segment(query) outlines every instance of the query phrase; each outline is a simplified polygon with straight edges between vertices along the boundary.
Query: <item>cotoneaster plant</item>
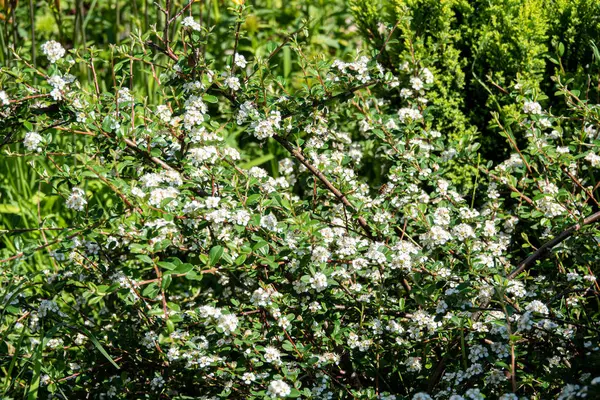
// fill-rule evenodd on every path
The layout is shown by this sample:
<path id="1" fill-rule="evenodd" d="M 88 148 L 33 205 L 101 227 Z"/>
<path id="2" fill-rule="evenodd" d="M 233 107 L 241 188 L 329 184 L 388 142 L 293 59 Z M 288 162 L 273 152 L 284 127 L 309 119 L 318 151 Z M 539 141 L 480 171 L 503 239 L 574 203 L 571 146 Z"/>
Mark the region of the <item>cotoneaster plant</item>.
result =
<path id="1" fill-rule="evenodd" d="M 0 336 L 3 397 L 11 398 L 220 398 L 494 399 L 591 398 L 599 394 L 598 357 L 598 222 L 599 106 L 558 78 L 555 83 L 571 114 L 555 117 L 538 91 L 505 87 L 519 111 L 509 118 L 492 117 L 514 153 L 499 165 L 480 162 L 477 143 L 466 143 L 435 129 L 434 110 L 427 97 L 437 78 L 427 65 L 413 58 L 392 72 L 379 63 L 383 48 L 369 49 L 351 59 L 308 58 L 303 51 L 303 28 L 257 56 L 237 49 L 243 23 L 252 10 L 244 4 L 235 6 L 234 47 L 225 53 L 206 47 L 211 31 L 185 9 L 173 14 L 165 7 L 165 31 L 133 35 L 131 48 L 114 47 L 112 86 L 102 91 L 95 72 L 100 62 L 93 49 L 67 51 L 57 42 L 44 43 L 41 50 L 50 63 L 42 70 L 15 52 L 19 68 L 2 69 L 0 107 L 4 152 L 7 156 L 27 156 L 45 194 L 63 204 L 64 222 L 50 215 L 36 227 L 10 230 L 16 249 L 2 249 Z M 162 99 L 159 105 L 137 95 L 129 83 L 140 65 L 156 83 Z M 290 49 L 299 68 L 295 86 L 276 74 L 271 61 L 285 47 Z M 281 157 L 268 170 L 254 165 L 246 150 L 253 146 L 273 146 Z M 455 163 L 473 166 L 477 178 L 467 193 L 451 184 Z M 72 76 L 75 67 L 89 71 L 89 81 Z M 47 263 L 43 271 L 31 267 L 39 257 Z M 30 230 L 40 234 L 24 241 L 19 237 Z M 526 138 L 526 146 L 517 145 L 516 133 Z M 177 39 L 171 37 L 176 22 L 180 22 Z M 372 183 L 374 173 L 384 185 Z"/>

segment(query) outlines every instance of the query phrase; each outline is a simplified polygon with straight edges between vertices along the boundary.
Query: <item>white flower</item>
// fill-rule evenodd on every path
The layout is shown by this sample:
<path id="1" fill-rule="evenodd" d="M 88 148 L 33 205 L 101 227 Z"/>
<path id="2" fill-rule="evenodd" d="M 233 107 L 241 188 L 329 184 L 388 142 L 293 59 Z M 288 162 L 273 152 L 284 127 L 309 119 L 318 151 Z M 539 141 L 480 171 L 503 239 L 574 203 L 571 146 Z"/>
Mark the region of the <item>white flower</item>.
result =
<path id="1" fill-rule="evenodd" d="M 432 72 L 427 68 L 425 68 L 421 71 L 423 79 L 424 80 L 426 84 L 432 84 L 434 80 L 434 76 Z"/>
<path id="2" fill-rule="evenodd" d="M 131 189 L 131 193 L 135 196 L 139 198 L 143 198 L 147 195 L 146 194 L 143 190 L 138 187 L 134 187 Z"/>
<path id="3" fill-rule="evenodd" d="M 324 247 L 320 246 L 316 246 L 313 250 L 311 258 L 311 261 L 318 263 L 325 262 L 329 259 L 330 255 L 330 253 L 328 249 Z"/>
<path id="4" fill-rule="evenodd" d="M 269 384 L 268 391 L 268 395 L 272 397 L 281 398 L 289 396 L 291 392 L 290 386 L 281 380 L 274 380 Z"/>
<path id="5" fill-rule="evenodd" d="M 56 349 L 60 347 L 63 347 L 64 343 L 62 339 L 58 338 L 52 338 L 46 343 L 47 347 L 51 348 L 52 349 Z"/>
<path id="6" fill-rule="evenodd" d="M 247 372 L 242 375 L 242 379 L 244 382 L 244 383 L 249 385 L 250 384 L 256 379 L 256 375 L 255 374 L 250 372 Z"/>
<path id="7" fill-rule="evenodd" d="M 447 226 L 450 222 L 450 211 L 448 208 L 444 207 L 439 207 L 434 213 L 433 219 L 435 225 L 443 226 Z"/>
<path id="8" fill-rule="evenodd" d="M 183 84 L 183 91 L 184 93 L 193 92 L 197 92 L 201 91 L 205 89 L 205 87 L 202 82 L 198 81 L 194 81 L 190 82 L 187 82 Z"/>
<path id="9" fill-rule="evenodd" d="M 259 288 L 254 291 L 252 295 L 251 300 L 252 304 L 259 306 L 267 306 L 272 304 L 272 299 L 278 294 L 270 287 L 266 288 L 268 289 Z"/>
<path id="10" fill-rule="evenodd" d="M 411 77 L 410 80 L 411 86 L 414 90 L 419 91 L 424 88 L 423 84 L 423 81 L 419 78 L 415 77 Z"/>
<path id="11" fill-rule="evenodd" d="M 50 63 L 54 63 L 60 59 L 65 55 L 65 50 L 60 43 L 52 40 L 43 44 L 41 48 L 44 55 L 46 55 L 50 62 Z"/>
<path id="12" fill-rule="evenodd" d="M 247 225 L 251 217 L 250 214 L 245 210 L 242 209 L 237 211 L 233 215 L 233 220 L 236 224 L 240 225 L 245 226 Z"/>
<path id="13" fill-rule="evenodd" d="M 462 242 L 469 238 L 475 238 L 475 234 L 473 229 L 470 225 L 462 223 L 456 226 L 452 229 L 452 232 L 456 237 L 458 239 Z"/>
<path id="14" fill-rule="evenodd" d="M 205 202 L 206 208 L 217 208 L 221 199 L 220 197 L 216 197 L 210 196 L 206 198 Z"/>
<path id="15" fill-rule="evenodd" d="M 547 315 L 549 312 L 547 306 L 540 301 L 538 300 L 534 300 L 526 306 L 526 310 L 531 312 L 535 312 L 541 314 Z"/>
<path id="16" fill-rule="evenodd" d="M 328 285 L 327 281 L 327 277 L 324 273 L 319 272 L 314 275 L 314 276 L 310 278 L 309 282 L 310 282 L 312 288 L 319 292 L 323 291 Z"/>
<path id="17" fill-rule="evenodd" d="M 238 91 L 239 90 L 241 86 L 240 82 L 238 78 L 234 76 L 228 76 L 224 81 L 226 87 L 230 88 L 234 91 Z"/>
<path id="18" fill-rule="evenodd" d="M 188 153 L 188 157 L 191 163 L 195 166 L 199 166 L 204 163 L 213 164 L 217 161 L 218 157 L 217 150 L 215 146 L 204 146 L 206 147 L 194 148 L 190 149 Z"/>
<path id="19" fill-rule="evenodd" d="M 584 159 L 590 163 L 592 167 L 598 167 L 600 164 L 600 156 L 590 152 Z"/>
<path id="20" fill-rule="evenodd" d="M 241 158 L 239 151 L 231 147 L 225 147 L 223 148 L 222 149 L 222 153 L 223 157 L 229 158 L 233 161 L 238 160 L 242 159 Z"/>
<path id="21" fill-rule="evenodd" d="M 245 68 L 247 64 L 247 62 L 244 56 L 238 53 L 235 53 L 235 65 L 236 65 L 241 68 Z"/>
<path id="22" fill-rule="evenodd" d="M 176 188 L 172 187 L 166 188 L 158 188 L 151 191 L 148 203 L 153 206 L 159 207 L 164 200 L 169 198 L 172 199 L 176 199 L 179 194 L 179 192 Z M 176 201 L 171 201 L 169 204 L 170 207 L 178 205 Z"/>
<path id="23" fill-rule="evenodd" d="M 404 88 L 400 90 L 400 93 L 401 97 L 406 98 L 411 97 L 413 93 L 410 89 Z"/>
<path id="24" fill-rule="evenodd" d="M 530 101 L 526 101 L 524 104 L 523 108 L 523 112 L 527 114 L 537 115 L 542 114 L 542 109 L 540 104 L 536 102 Z"/>
<path id="25" fill-rule="evenodd" d="M 35 132 L 28 132 L 25 136 L 23 143 L 27 150 L 32 151 L 41 152 L 42 150 L 41 146 L 39 145 L 41 144 L 43 140 L 42 136 Z"/>
<path id="26" fill-rule="evenodd" d="M 417 372 L 421 370 L 422 368 L 421 359 L 418 357 L 409 357 L 405 362 L 405 364 L 410 372 Z"/>
<path id="27" fill-rule="evenodd" d="M 221 309 L 219 308 L 208 305 L 204 305 L 204 306 L 199 307 L 198 311 L 199 315 L 203 318 L 219 318 L 222 314 Z"/>
<path id="28" fill-rule="evenodd" d="M 278 223 L 277 219 L 273 213 L 269 214 L 261 217 L 260 226 L 268 230 L 275 231 L 277 231 L 277 223 Z"/>
<path id="29" fill-rule="evenodd" d="M 267 177 L 268 176 L 267 171 L 259 167 L 252 167 L 248 172 L 250 176 L 251 176 L 258 179 L 262 179 Z"/>
<path id="30" fill-rule="evenodd" d="M 201 29 L 201 25 L 194 20 L 193 17 L 188 16 L 183 19 L 181 23 L 182 27 L 186 27 L 196 31 L 200 31 Z"/>
<path id="31" fill-rule="evenodd" d="M 238 318 L 233 314 L 222 314 L 219 318 L 217 327 L 223 330 L 223 333 L 227 336 L 235 331 L 238 325 Z"/>
<path id="32" fill-rule="evenodd" d="M 417 121 L 421 119 L 422 119 L 422 115 L 418 109 L 408 108 L 401 108 L 398 112 L 399 120 L 403 123 Z"/>
<path id="33" fill-rule="evenodd" d="M 66 206 L 77 211 L 83 211 L 87 202 L 85 197 L 85 193 L 81 188 L 74 187 L 71 194 L 66 202 Z"/>
<path id="34" fill-rule="evenodd" d="M 118 90 L 118 104 L 134 102 L 133 101 L 134 99 L 130 92 L 129 88 L 124 87 Z"/>
<path id="35" fill-rule="evenodd" d="M 428 242 L 432 245 L 442 245 L 452 239 L 452 235 L 447 231 L 441 227 L 436 225 L 432 227 L 428 233 L 421 236 L 424 240 Z"/>
<path id="36" fill-rule="evenodd" d="M 412 397 L 412 400 L 432 400 L 431 395 L 430 397 L 427 393 L 421 392 L 416 394 Z"/>
<path id="37" fill-rule="evenodd" d="M 155 390 L 164 386 L 165 381 L 164 380 L 161 376 L 156 376 L 158 377 L 153 378 L 151 382 L 151 386 L 153 390 Z"/>
<path id="38" fill-rule="evenodd" d="M 58 306 L 55 301 L 51 300 L 42 300 L 38 309 L 38 313 L 40 317 L 45 317 L 48 313 L 48 311 L 51 311 L 55 313 L 59 313 L 59 309 Z"/>
<path id="39" fill-rule="evenodd" d="M 254 118 L 258 117 L 258 112 L 252 102 L 248 101 L 246 101 L 240 105 L 240 108 L 237 115 L 237 124 L 240 125 L 244 123 L 248 117 L 250 117 Z"/>
<path id="40" fill-rule="evenodd" d="M 279 111 L 272 111 L 268 118 L 256 122 L 251 125 L 254 129 L 253 133 L 255 137 L 261 140 L 265 139 L 269 137 L 273 137 L 276 133 L 276 129 L 280 128 L 281 115 L 280 115 Z"/>
<path id="41" fill-rule="evenodd" d="M 168 106 L 164 105 L 159 105 L 156 110 L 156 114 L 162 122 L 168 123 L 171 121 L 172 113 Z"/>
<path id="42" fill-rule="evenodd" d="M 281 363 L 281 354 L 278 350 L 273 347 L 269 346 L 268 346 L 264 348 L 264 358 L 266 362 L 271 363 L 276 365 L 280 365 Z"/>
<path id="43" fill-rule="evenodd" d="M 9 100 L 8 96 L 5 91 L 0 91 L 0 104 L 5 105 L 9 105 Z"/>

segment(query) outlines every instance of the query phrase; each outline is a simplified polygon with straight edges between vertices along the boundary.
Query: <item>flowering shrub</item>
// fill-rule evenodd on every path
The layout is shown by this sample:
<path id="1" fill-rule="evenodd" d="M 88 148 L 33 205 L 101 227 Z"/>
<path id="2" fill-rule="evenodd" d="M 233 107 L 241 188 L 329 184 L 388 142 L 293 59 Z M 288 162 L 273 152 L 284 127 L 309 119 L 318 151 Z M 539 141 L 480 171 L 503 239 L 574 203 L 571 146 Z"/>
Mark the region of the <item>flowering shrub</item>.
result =
<path id="1" fill-rule="evenodd" d="M 299 30 L 268 50 L 265 57 L 240 52 L 237 40 L 228 55 L 204 50 L 210 31 L 191 16 L 166 12 L 167 21 L 181 20 L 179 40 L 170 39 L 169 30 L 132 37 L 139 55 L 127 48 L 115 47 L 113 86 L 102 91 L 95 72 L 98 61 L 93 49 L 67 51 L 55 41 L 42 46 L 49 68 L 37 68 L 15 53 L 21 68 L 3 71 L 2 134 L 16 141 L 10 151 L 29 156 L 42 184 L 65 205 L 68 225 L 50 221 L 38 227 L 39 240 L 15 240 L 15 249 L 2 249 L 2 300 L 0 339 L 4 396 L 16 397 L 83 398 L 237 398 L 484 399 L 592 398 L 600 393 L 598 299 L 598 183 L 600 107 L 557 76 L 555 84 L 569 115 L 554 116 L 538 91 L 522 87 L 504 88 L 519 111 L 493 120 L 513 151 L 510 157 L 497 165 L 480 162 L 477 145 L 436 130 L 435 107 L 427 99 L 437 79 L 430 66 L 413 57 L 398 71 L 379 64 L 380 47 L 349 61 L 305 58 Z M 270 169 L 260 168 L 237 143 L 274 144 L 288 153 Z M 301 82 L 292 91 L 270 62 L 285 47 L 294 53 L 301 70 Z M 161 104 L 151 104 L 129 87 L 135 65 L 141 65 L 165 97 Z M 453 183 L 454 166 L 451 162 L 473 167 L 476 180 L 468 192 Z M 249 9 L 240 4 L 232 33 L 238 38 Z M 30 260 L 49 254 L 46 270 L 32 270 Z M 90 82 L 77 80 L 71 73 L 77 66 L 89 70 Z M 380 176 L 383 186 L 368 178 L 373 172 Z"/>

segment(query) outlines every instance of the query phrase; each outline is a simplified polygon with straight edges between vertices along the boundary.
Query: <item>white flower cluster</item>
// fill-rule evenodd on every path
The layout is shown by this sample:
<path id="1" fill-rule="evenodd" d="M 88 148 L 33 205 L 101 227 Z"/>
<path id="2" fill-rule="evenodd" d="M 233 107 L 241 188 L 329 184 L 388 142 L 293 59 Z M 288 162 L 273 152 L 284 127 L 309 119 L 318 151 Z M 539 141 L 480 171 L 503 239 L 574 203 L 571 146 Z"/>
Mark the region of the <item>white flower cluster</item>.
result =
<path id="1" fill-rule="evenodd" d="M 189 16 L 183 19 L 181 25 L 182 27 L 189 28 L 195 31 L 201 31 L 201 25 L 197 22 L 195 21 L 193 17 Z"/>
<path id="2" fill-rule="evenodd" d="M 187 157 L 194 166 L 200 166 L 204 164 L 213 164 L 217 162 L 219 155 L 216 146 L 202 146 L 204 147 L 191 148 L 188 152 Z"/>
<path id="3" fill-rule="evenodd" d="M 277 133 L 276 130 L 280 129 L 281 115 L 279 111 L 272 111 L 269 116 L 265 119 L 254 122 L 251 125 L 253 132 L 254 136 L 260 140 L 263 140 L 267 138 L 272 137 Z"/>
<path id="4" fill-rule="evenodd" d="M 281 380 L 275 380 L 271 381 L 268 387 L 267 395 L 273 398 L 283 398 L 288 397 L 291 393 L 291 389 L 288 384 Z"/>
<path id="5" fill-rule="evenodd" d="M 269 306 L 273 303 L 273 299 L 282 295 L 277 292 L 271 287 L 267 287 L 266 289 L 261 287 L 255 290 L 252 295 L 251 300 L 252 304 L 262 307 Z M 244 210 L 240 210 L 241 212 L 245 212 Z M 239 225 L 244 225 L 243 223 Z"/>
<path id="6" fill-rule="evenodd" d="M 235 76 L 231 75 L 227 75 L 225 78 L 224 82 L 225 86 L 235 92 L 239 90 L 241 88 L 241 84 L 239 78 Z"/>
<path id="7" fill-rule="evenodd" d="M 259 117 L 259 114 L 254 104 L 250 101 L 246 101 L 241 104 L 239 110 L 237 114 L 236 119 L 238 125 L 242 125 L 248 118 L 255 119 Z"/>
<path id="8" fill-rule="evenodd" d="M 207 105 L 204 102 L 201 97 L 195 95 L 191 95 L 185 102 L 184 106 L 186 110 L 183 116 L 183 123 L 185 128 L 189 130 L 203 123 L 205 119 L 204 115 L 207 113 L 208 109 Z"/>
<path id="9" fill-rule="evenodd" d="M 373 343 L 373 339 L 363 339 L 361 340 L 360 336 L 353 332 L 350 332 L 348 336 L 348 346 L 351 348 L 358 348 L 359 351 L 363 352 L 367 351 L 371 347 Z"/>
<path id="10" fill-rule="evenodd" d="M 152 188 L 157 187 L 164 182 L 170 186 L 179 186 L 183 184 L 181 176 L 178 172 L 171 170 L 162 170 L 158 173 L 147 173 L 140 177 L 139 181 L 144 188 Z"/>
<path id="11" fill-rule="evenodd" d="M 44 317 L 48 315 L 48 312 L 57 313 L 59 313 L 59 309 L 58 306 L 55 301 L 51 300 L 42 300 L 38 309 L 38 313 L 39 317 Z"/>
<path id="12" fill-rule="evenodd" d="M 238 325 L 239 321 L 236 315 L 232 314 L 222 314 L 218 319 L 217 327 L 223 331 L 224 335 L 228 336 L 236 330 Z"/>
<path id="13" fill-rule="evenodd" d="M 158 105 L 156 110 L 156 114 L 161 121 L 168 124 L 171 122 L 172 112 L 168 106 L 164 105 Z"/>
<path id="14" fill-rule="evenodd" d="M 312 288 L 316 290 L 318 292 L 320 292 L 326 289 L 328 285 L 327 279 L 326 275 L 320 272 L 319 272 L 314 275 L 314 276 L 310 278 L 309 282 Z"/>
<path id="15" fill-rule="evenodd" d="M 596 167 L 600 166 L 600 156 L 592 152 L 591 152 L 586 155 L 585 160 L 589 162 L 590 163 L 592 167 Z"/>
<path id="16" fill-rule="evenodd" d="M 244 56 L 236 52 L 234 57 L 235 59 L 235 65 L 241 68 L 245 68 L 247 64 L 247 62 Z"/>
<path id="17" fill-rule="evenodd" d="M 71 193 L 66 202 L 66 206 L 77 211 L 84 211 L 87 201 L 85 197 L 85 193 L 81 188 L 74 187 Z"/>
<path id="18" fill-rule="evenodd" d="M 273 364 L 278 366 L 282 364 L 281 357 L 281 353 L 275 348 L 271 346 L 266 346 L 264 349 L 264 354 L 263 356 L 266 362 Z"/>
<path id="19" fill-rule="evenodd" d="M 41 145 L 43 141 L 43 140 L 42 136 L 35 132 L 29 132 L 25 135 L 23 143 L 27 150 L 31 151 L 40 152 L 42 151 L 42 147 Z"/>
<path id="20" fill-rule="evenodd" d="M 238 326 L 239 322 L 238 317 L 234 314 L 227 314 L 223 313 L 221 309 L 213 306 L 206 305 L 199 307 L 198 314 L 203 318 L 210 322 L 216 323 L 217 328 L 223 331 L 224 336 L 228 336 L 236 330 Z"/>
<path id="21" fill-rule="evenodd" d="M 543 113 L 541 105 L 539 103 L 532 101 L 526 101 L 523 106 L 523 112 L 527 114 L 538 115 L 542 114 Z"/>
<path id="22" fill-rule="evenodd" d="M 119 88 L 117 98 L 118 96 L 118 103 L 121 104 L 126 103 L 130 103 L 134 101 L 134 99 L 130 92 L 129 88 L 125 87 L 124 87 L 120 89 Z"/>
<path id="23" fill-rule="evenodd" d="M 337 69 L 339 73 L 351 79 L 351 80 L 355 79 L 363 83 L 365 83 L 371 80 L 368 67 L 369 59 L 362 55 L 359 59 L 351 63 L 347 63 L 340 60 L 335 60 L 331 67 Z"/>
<path id="24" fill-rule="evenodd" d="M 422 115 L 420 111 L 418 109 L 407 107 L 398 110 L 398 114 L 400 122 L 405 123 L 409 123 L 418 121 L 422 119 Z"/>
<path id="25" fill-rule="evenodd" d="M 9 98 L 5 91 L 0 91 L 0 104 L 5 106 L 10 104 Z"/>
<path id="26" fill-rule="evenodd" d="M 550 312 L 549 311 L 546 305 L 540 301 L 538 300 L 533 300 L 533 301 L 529 303 L 526 307 L 527 312 L 528 311 L 533 312 L 541 314 L 546 315 Z"/>
<path id="27" fill-rule="evenodd" d="M 413 261 L 414 256 L 418 254 L 419 250 L 414 244 L 406 240 L 402 240 L 392 247 L 393 252 L 392 259 L 390 266 L 391 269 L 400 269 L 405 272 L 410 272 L 413 267 L 414 259 Z"/>
<path id="28" fill-rule="evenodd" d="M 74 82 L 76 78 L 72 75 L 68 74 L 64 76 L 54 75 L 48 78 L 48 83 L 52 86 L 53 90 L 50 93 L 51 97 L 56 101 L 60 101 L 64 98 L 65 90 L 68 85 Z"/>
<path id="29" fill-rule="evenodd" d="M 65 56 L 65 50 L 60 43 L 52 40 L 44 43 L 41 47 L 43 54 L 49 59 L 50 63 L 54 63 L 60 59 Z"/>
<path id="30" fill-rule="evenodd" d="M 175 207 L 179 203 L 175 200 L 179 195 L 179 190 L 173 187 L 169 187 L 165 188 L 157 188 L 151 191 L 150 196 L 148 200 L 148 204 L 159 208 L 166 199 L 171 199 L 168 205 L 170 207 Z"/>

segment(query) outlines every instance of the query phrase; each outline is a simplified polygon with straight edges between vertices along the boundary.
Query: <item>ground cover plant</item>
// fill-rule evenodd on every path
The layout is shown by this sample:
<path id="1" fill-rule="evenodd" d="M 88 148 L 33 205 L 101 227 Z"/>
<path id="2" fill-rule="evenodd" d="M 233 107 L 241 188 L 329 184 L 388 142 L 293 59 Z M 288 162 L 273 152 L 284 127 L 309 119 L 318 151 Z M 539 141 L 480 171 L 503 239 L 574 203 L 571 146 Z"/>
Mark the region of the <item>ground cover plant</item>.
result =
<path id="1" fill-rule="evenodd" d="M 8 8 L 4 30 L 3 64 L 0 70 L 0 143 L 2 154 L 0 281 L 0 389 L 4 398 L 333 399 L 590 399 L 600 395 L 598 249 L 600 137 L 600 54 L 594 42 L 562 44 L 570 36 L 556 37 L 557 52 L 539 58 L 556 66 L 522 78 L 514 69 L 531 53 L 515 51 L 503 77 L 464 70 L 464 46 L 436 53 L 440 32 L 414 25 L 424 8 L 443 26 L 453 26 L 464 2 L 401 1 L 337 3 L 326 13 L 322 3 L 157 2 L 148 23 L 134 18 L 118 45 L 102 46 L 58 32 L 37 45 L 28 32 L 9 29 L 22 9 Z M 541 2 L 487 2 L 491 10 L 502 10 L 507 25 L 519 10 Z M 477 104 L 480 115 L 469 114 L 469 92 L 490 95 Z M 481 150 L 480 138 L 496 144 L 499 156 Z M 450 71 L 469 82 L 448 90 Z M 492 46 L 482 53 L 493 70 L 495 51 Z M 482 36 L 475 30 L 463 36 L 476 43 Z M 72 17 L 75 32 L 85 14 Z"/>

